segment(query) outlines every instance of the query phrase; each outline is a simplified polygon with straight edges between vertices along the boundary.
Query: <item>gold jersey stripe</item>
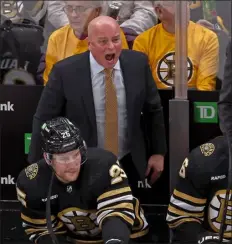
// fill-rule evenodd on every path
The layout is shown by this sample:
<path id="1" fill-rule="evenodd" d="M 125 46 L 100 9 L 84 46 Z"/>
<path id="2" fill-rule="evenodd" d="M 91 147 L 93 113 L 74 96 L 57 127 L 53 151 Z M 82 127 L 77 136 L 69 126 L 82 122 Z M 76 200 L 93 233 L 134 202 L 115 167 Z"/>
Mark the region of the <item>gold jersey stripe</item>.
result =
<path id="1" fill-rule="evenodd" d="M 25 233 L 28 235 L 34 234 L 38 232 L 42 232 L 47 231 L 47 228 L 37 228 L 39 229 L 32 228 L 28 228 L 30 229 L 25 229 Z"/>
<path id="2" fill-rule="evenodd" d="M 187 200 L 194 203 L 199 204 L 206 204 L 207 199 L 196 198 L 181 192 L 175 189 L 173 194 L 176 196 L 185 200 Z"/>
<path id="3" fill-rule="evenodd" d="M 38 237 L 37 238 L 35 241 L 35 244 L 38 244 L 38 241 L 41 237 L 49 234 L 47 230 L 46 232 L 44 232 Z M 68 232 L 66 231 L 58 231 L 60 232 L 55 232 L 56 235 L 62 234 L 66 234 Z"/>
<path id="4" fill-rule="evenodd" d="M 120 208 L 123 208 L 128 209 L 134 211 L 134 208 L 132 203 L 118 203 L 120 204 L 113 205 L 109 207 L 106 207 L 99 209 L 98 213 L 97 211 L 97 215 L 98 215 L 103 212 L 107 210 L 113 209 L 112 210 Z"/>
<path id="5" fill-rule="evenodd" d="M 26 208 L 27 208 L 27 204 L 25 200 L 18 195 L 18 201 L 20 201 L 22 205 Z"/>
<path id="6" fill-rule="evenodd" d="M 16 190 L 18 195 L 19 196 L 23 199 L 25 200 L 26 196 L 26 194 L 17 187 L 16 186 Z"/>
<path id="7" fill-rule="evenodd" d="M 134 239 L 132 238 L 137 238 L 141 237 L 145 235 L 149 232 L 149 228 L 145 228 L 147 229 L 140 231 L 136 233 L 131 234 L 130 237 L 130 238 Z"/>
<path id="8" fill-rule="evenodd" d="M 99 227 L 101 230 L 102 228 L 102 223 L 104 219 L 109 217 L 116 216 L 121 217 L 123 219 L 132 226 L 134 225 L 134 220 L 128 216 L 122 213 L 118 212 L 115 212 L 108 214 L 100 220 Z"/>
<path id="9" fill-rule="evenodd" d="M 87 210 L 74 207 L 69 208 L 65 209 L 58 213 L 58 218 L 62 217 L 64 214 L 64 217 L 66 213 L 71 212 L 75 212 L 75 211 L 83 213 L 87 213 L 91 214 L 92 213 L 96 213 L 96 210 Z"/>
<path id="10" fill-rule="evenodd" d="M 175 228 L 184 223 L 189 222 L 199 222 L 197 223 L 201 224 L 201 221 L 193 218 L 183 218 L 181 219 L 180 219 L 176 221 L 173 223 L 168 223 L 168 226 L 171 228 Z"/>
<path id="11" fill-rule="evenodd" d="M 27 222 L 34 224 L 45 224 L 47 223 L 46 219 L 33 219 L 29 217 L 28 217 L 22 213 L 21 214 L 21 218 Z M 55 220 L 55 216 L 51 216 L 51 220 L 53 221 Z"/>
<path id="12" fill-rule="evenodd" d="M 144 222 L 140 215 L 139 203 L 138 199 L 136 199 L 135 210 L 135 215 L 139 222 L 139 226 L 135 227 L 133 227 L 133 230 L 138 230 L 142 229 L 142 228 L 144 224 Z M 143 215 L 144 213 L 142 212 L 142 208 L 141 211 Z"/>
<path id="13" fill-rule="evenodd" d="M 46 226 L 45 228 L 36 228 L 38 229 L 34 228 L 25 229 L 26 234 L 28 235 L 33 234 L 40 231 L 44 231 L 43 232 L 47 230 Z M 53 231 L 55 231 L 63 227 L 65 225 L 60 221 L 57 226 L 53 228 Z"/>
<path id="14" fill-rule="evenodd" d="M 180 210 L 170 205 L 169 205 L 168 209 L 170 212 L 180 216 L 193 217 L 202 217 L 204 216 L 204 212 L 199 213 L 195 213 L 191 212 L 190 214 L 190 212 L 186 212 L 182 210 Z"/>
<path id="15" fill-rule="evenodd" d="M 131 188 L 129 187 L 126 187 L 122 188 L 114 190 L 109 191 L 104 193 L 98 197 L 97 201 L 99 201 L 105 198 L 111 197 L 122 193 L 131 192 Z"/>

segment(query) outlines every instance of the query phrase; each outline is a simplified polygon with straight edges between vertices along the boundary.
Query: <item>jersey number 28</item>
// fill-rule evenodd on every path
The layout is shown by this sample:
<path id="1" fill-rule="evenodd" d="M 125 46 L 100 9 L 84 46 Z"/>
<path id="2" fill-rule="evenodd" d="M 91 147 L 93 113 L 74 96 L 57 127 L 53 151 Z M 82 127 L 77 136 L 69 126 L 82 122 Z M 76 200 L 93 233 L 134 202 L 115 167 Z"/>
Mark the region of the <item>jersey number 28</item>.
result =
<path id="1" fill-rule="evenodd" d="M 186 176 L 186 169 L 188 166 L 188 162 L 189 162 L 188 158 L 186 158 L 183 163 L 181 168 L 179 172 L 179 176 L 183 178 L 187 177 Z"/>
<path id="2" fill-rule="evenodd" d="M 125 171 L 117 165 L 112 165 L 109 171 L 110 176 L 112 177 L 111 182 L 112 185 L 120 182 L 123 181 L 123 178 L 127 178 Z"/>

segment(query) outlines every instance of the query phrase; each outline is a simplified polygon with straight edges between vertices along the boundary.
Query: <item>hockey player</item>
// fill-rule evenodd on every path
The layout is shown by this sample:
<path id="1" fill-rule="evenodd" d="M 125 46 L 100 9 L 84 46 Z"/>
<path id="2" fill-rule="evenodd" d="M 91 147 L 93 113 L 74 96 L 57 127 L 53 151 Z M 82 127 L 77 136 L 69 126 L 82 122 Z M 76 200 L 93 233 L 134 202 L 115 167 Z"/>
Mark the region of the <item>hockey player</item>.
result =
<path id="1" fill-rule="evenodd" d="M 227 141 L 225 137 L 220 136 L 198 147 L 191 152 L 188 158 L 185 159 L 179 173 L 177 185 L 171 197 L 167 215 L 167 220 L 169 228 L 173 230 L 173 241 L 179 243 L 206 243 L 213 243 L 218 240 L 220 229 L 222 222 L 225 200 L 226 191 L 228 184 L 228 162 L 229 158 Z M 228 239 L 232 239 L 232 232 L 231 207 L 232 203 L 231 199 L 232 193 L 232 189 L 230 193 L 226 216 L 224 236 L 224 242 Z"/>
<path id="2" fill-rule="evenodd" d="M 76 243 L 98 243 L 103 239 L 104 243 L 110 244 L 117 243 L 128 243 L 130 237 L 135 238 L 143 236 L 148 232 L 148 225 L 139 204 L 138 200 L 133 197 L 127 181 L 127 176 L 119 164 L 116 157 L 111 153 L 102 149 L 92 148 L 87 149 L 78 129 L 67 118 L 59 117 L 46 122 L 42 127 L 41 132 L 43 140 L 44 159 L 36 163 L 29 166 L 21 172 L 17 180 L 16 188 L 19 201 L 22 203 L 21 216 L 24 229 L 30 240 L 36 243 L 51 244 L 52 242 L 47 225 L 46 210 L 46 202 L 50 201 L 51 216 L 50 216 L 53 233 L 58 240 L 62 244 L 68 239 Z M 52 187 L 52 191 L 50 195 L 47 194 L 51 177 L 53 173 L 55 174 Z"/>

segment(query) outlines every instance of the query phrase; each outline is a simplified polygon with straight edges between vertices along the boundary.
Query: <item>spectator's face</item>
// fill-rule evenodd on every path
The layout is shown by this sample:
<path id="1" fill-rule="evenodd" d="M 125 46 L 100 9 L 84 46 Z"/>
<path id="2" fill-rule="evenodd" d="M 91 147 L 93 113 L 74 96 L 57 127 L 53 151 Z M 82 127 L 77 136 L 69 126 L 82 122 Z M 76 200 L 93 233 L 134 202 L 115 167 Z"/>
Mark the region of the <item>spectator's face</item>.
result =
<path id="1" fill-rule="evenodd" d="M 87 30 L 89 22 L 100 15 L 101 9 L 99 6 L 97 9 L 96 5 L 94 5 L 93 1 L 65 1 L 65 11 L 69 20 L 70 25 L 73 30 L 74 28 L 75 33 L 79 35 L 86 34 L 87 34 Z"/>
<path id="2" fill-rule="evenodd" d="M 78 176 L 79 176 L 81 161 L 81 157 L 80 150 L 78 149 L 65 153 L 59 154 L 54 154 L 52 160 L 52 165 L 57 177 L 63 182 L 66 183 L 72 182 L 76 180 L 77 180 Z"/>
<path id="3" fill-rule="evenodd" d="M 157 15 L 161 22 L 165 22 L 167 23 L 174 24 L 175 22 L 175 3 L 172 1 L 168 1 L 161 6 L 155 8 L 155 11 Z M 188 13 L 188 20 L 190 15 L 189 11 L 190 11 L 189 6 L 188 5 L 187 9 Z"/>
<path id="4" fill-rule="evenodd" d="M 161 22 L 165 21 L 166 22 L 171 23 L 175 23 L 175 4 L 171 3 L 165 3 L 165 5 L 159 6 L 155 8 L 155 10 L 157 14 L 157 15 Z"/>
<path id="5" fill-rule="evenodd" d="M 118 25 L 105 23 L 106 24 L 101 24 L 101 26 L 95 26 L 94 29 L 91 34 L 89 40 L 89 49 L 96 60 L 97 62 L 105 68 L 113 68 L 117 62 L 119 58 L 122 48 L 122 44 L 120 34 L 120 29 Z"/>

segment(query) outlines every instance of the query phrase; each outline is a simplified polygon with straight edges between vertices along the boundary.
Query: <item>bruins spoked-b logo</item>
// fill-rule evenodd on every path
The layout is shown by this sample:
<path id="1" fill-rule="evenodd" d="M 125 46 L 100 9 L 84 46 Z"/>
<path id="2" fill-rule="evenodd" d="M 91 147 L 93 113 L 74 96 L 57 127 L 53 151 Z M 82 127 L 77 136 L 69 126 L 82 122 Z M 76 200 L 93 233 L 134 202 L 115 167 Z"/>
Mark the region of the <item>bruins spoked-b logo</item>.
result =
<path id="1" fill-rule="evenodd" d="M 156 72 L 159 80 L 163 83 L 168 86 L 172 86 L 174 85 L 175 69 L 175 52 L 170 52 L 166 54 L 158 63 Z M 188 83 L 191 79 L 193 74 L 193 66 L 191 61 L 188 57 L 187 59 L 187 63 L 188 77 Z"/>
<path id="2" fill-rule="evenodd" d="M 225 207 L 225 202 L 226 190 L 220 190 L 216 192 L 209 205 L 209 209 L 208 212 L 209 216 L 208 220 L 210 226 L 217 234 L 220 230 L 223 218 Z M 229 199 L 226 214 L 224 230 L 225 230 L 224 235 L 225 238 L 232 238 L 232 221 L 231 217 L 232 201 L 232 189 L 229 194 Z"/>

